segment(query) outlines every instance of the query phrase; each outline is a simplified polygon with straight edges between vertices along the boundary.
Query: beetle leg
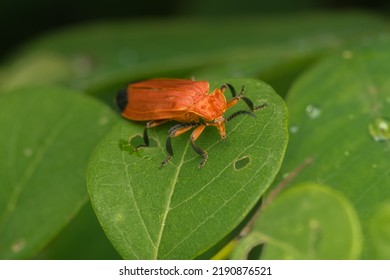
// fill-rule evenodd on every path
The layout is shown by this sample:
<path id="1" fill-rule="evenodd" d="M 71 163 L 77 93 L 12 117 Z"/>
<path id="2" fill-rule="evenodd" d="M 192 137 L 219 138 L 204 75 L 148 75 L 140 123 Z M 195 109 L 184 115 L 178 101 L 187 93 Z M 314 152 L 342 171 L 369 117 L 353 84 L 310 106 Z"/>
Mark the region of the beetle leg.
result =
<path id="1" fill-rule="evenodd" d="M 239 94 L 237 96 L 233 86 L 229 84 L 224 85 L 224 86 L 229 88 L 232 93 L 233 97 L 228 103 L 227 101 L 226 108 L 228 109 L 232 107 L 238 103 L 241 99 L 246 103 L 250 110 L 251 111 L 241 110 L 236 112 L 231 115 L 227 118 L 226 117 L 226 122 L 230 121 L 230 120 L 239 115 L 246 114 L 255 117 L 255 115 L 251 112 L 265 108 L 267 105 L 267 103 L 258 106 L 254 106 L 253 102 L 248 98 L 244 96 L 245 90 L 245 86 L 243 86 Z"/>
<path id="2" fill-rule="evenodd" d="M 154 120 L 146 123 L 146 125 L 144 129 L 143 136 L 144 144 L 139 145 L 135 148 L 138 149 L 140 147 L 149 147 L 150 142 L 149 141 L 148 132 L 147 134 L 147 129 L 150 128 L 160 125 L 168 121 L 169 120 Z"/>
<path id="3" fill-rule="evenodd" d="M 226 109 L 228 109 L 232 107 L 238 103 L 241 99 L 245 102 L 251 111 L 255 111 L 255 107 L 252 101 L 248 98 L 241 94 L 240 94 L 236 96 L 229 101 L 228 101 L 226 105 Z"/>
<path id="4" fill-rule="evenodd" d="M 178 136 L 183 133 L 193 128 L 197 124 L 187 123 L 182 123 L 184 124 L 179 124 L 172 127 L 169 131 L 169 135 L 166 142 L 166 148 L 168 155 L 166 159 L 161 163 L 160 168 L 161 168 L 164 166 L 172 159 L 173 155 L 173 151 L 171 143 L 171 138 L 174 137 Z"/>
<path id="5" fill-rule="evenodd" d="M 226 107 L 226 109 L 228 109 L 232 107 L 238 103 L 238 101 L 242 99 L 247 105 L 250 109 L 251 111 L 255 111 L 261 109 L 263 109 L 266 105 L 267 104 L 263 104 L 258 106 L 254 106 L 253 102 L 248 98 L 245 96 L 244 95 L 244 94 L 246 90 L 245 86 L 243 85 L 239 94 L 237 95 L 235 88 L 234 88 L 231 84 L 227 83 L 223 85 L 220 88 L 223 93 L 228 87 L 233 97 L 227 104 Z"/>
<path id="6" fill-rule="evenodd" d="M 226 107 L 226 109 L 228 109 L 232 107 L 238 103 L 238 101 L 242 99 L 247 105 L 250 109 L 252 111 L 256 110 L 256 108 L 254 106 L 252 101 L 248 98 L 244 96 L 245 90 L 246 90 L 245 86 L 242 86 L 240 93 L 239 92 L 238 96 L 235 89 L 231 84 L 227 83 L 223 85 L 220 88 L 223 93 L 228 87 L 233 97 L 227 104 Z"/>
<path id="7" fill-rule="evenodd" d="M 201 126 L 196 127 L 194 131 L 192 133 L 190 138 L 191 142 L 191 144 L 195 152 L 202 156 L 202 159 L 199 165 L 199 168 L 202 168 L 206 162 L 208 158 L 208 155 L 206 151 L 205 151 L 195 144 L 195 140 L 198 138 L 205 128 L 207 126 L 203 125 L 199 125 Z"/>

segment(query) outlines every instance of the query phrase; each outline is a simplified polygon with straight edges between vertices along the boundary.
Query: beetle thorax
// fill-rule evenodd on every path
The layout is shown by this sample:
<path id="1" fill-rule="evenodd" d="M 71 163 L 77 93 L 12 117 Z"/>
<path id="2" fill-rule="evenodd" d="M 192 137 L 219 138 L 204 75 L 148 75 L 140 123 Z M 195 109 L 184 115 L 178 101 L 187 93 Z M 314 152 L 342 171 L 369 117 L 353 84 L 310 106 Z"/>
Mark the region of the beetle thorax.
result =
<path id="1" fill-rule="evenodd" d="M 207 95 L 196 103 L 191 111 L 196 114 L 200 117 L 207 121 L 213 121 L 220 117 L 222 117 L 224 112 L 226 111 L 226 101 L 225 97 L 222 92 L 218 87 L 217 89 L 208 95 Z"/>

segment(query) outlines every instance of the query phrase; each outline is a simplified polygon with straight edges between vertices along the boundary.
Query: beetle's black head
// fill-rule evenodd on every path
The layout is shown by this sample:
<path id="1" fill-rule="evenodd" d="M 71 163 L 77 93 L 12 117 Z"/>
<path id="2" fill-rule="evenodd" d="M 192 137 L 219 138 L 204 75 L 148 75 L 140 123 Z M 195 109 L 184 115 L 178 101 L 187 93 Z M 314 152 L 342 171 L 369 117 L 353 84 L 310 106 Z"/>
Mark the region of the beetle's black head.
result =
<path id="1" fill-rule="evenodd" d="M 127 89 L 123 89 L 119 91 L 116 96 L 116 103 L 121 113 L 122 112 L 123 112 L 126 107 L 128 102 L 127 95 Z"/>

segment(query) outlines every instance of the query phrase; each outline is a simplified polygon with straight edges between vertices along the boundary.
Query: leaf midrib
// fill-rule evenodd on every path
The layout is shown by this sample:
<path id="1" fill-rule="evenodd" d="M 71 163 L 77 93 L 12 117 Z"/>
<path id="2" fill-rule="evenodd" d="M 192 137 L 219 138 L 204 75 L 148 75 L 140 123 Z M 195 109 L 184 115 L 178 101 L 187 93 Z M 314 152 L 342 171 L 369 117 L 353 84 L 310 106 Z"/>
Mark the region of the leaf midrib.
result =
<path id="1" fill-rule="evenodd" d="M 227 205 L 229 201 L 236 197 L 239 193 L 245 189 L 245 185 L 252 181 L 254 177 L 256 177 L 263 169 L 267 164 L 271 157 L 272 156 L 270 152 L 269 151 L 267 159 L 264 162 L 261 168 L 260 168 L 253 174 L 252 179 L 248 180 L 244 185 L 242 185 L 232 197 L 224 202 L 216 211 L 205 220 L 201 223 L 184 239 L 179 242 L 167 252 L 166 252 L 164 256 L 167 256 L 173 251 L 182 243 L 187 239 L 199 228 L 212 218 L 213 218 L 215 214 Z M 271 122 L 271 120 L 276 117 L 275 116 L 276 112 L 273 110 L 268 120 L 264 125 L 262 131 L 257 135 L 256 140 L 260 139 L 263 136 L 264 132 Z M 252 146 L 248 146 L 247 148 L 242 151 L 238 157 L 238 158 L 242 156 L 245 152 L 245 151 L 251 147 Z M 234 128 L 234 131 L 238 126 L 239 128 L 240 124 L 245 120 L 241 120 Z M 176 205 L 175 207 L 170 209 L 171 210 L 172 210 L 179 206 Z M 225 169 L 224 168 L 225 171 L 228 165 L 227 165 Z"/>
<path id="2" fill-rule="evenodd" d="M 167 198 L 165 208 L 164 206 L 165 211 L 163 212 L 161 224 L 156 243 L 155 250 L 152 257 L 153 259 L 157 259 L 159 254 L 160 245 L 162 240 L 163 232 L 164 234 L 165 225 L 169 212 L 172 208 L 170 207 L 173 195 L 175 188 L 181 169 L 181 168 L 185 162 L 184 159 L 186 154 L 189 147 L 189 141 L 187 141 L 183 152 L 180 159 L 179 163 L 176 168 L 174 175 L 172 178 L 170 191 Z"/>

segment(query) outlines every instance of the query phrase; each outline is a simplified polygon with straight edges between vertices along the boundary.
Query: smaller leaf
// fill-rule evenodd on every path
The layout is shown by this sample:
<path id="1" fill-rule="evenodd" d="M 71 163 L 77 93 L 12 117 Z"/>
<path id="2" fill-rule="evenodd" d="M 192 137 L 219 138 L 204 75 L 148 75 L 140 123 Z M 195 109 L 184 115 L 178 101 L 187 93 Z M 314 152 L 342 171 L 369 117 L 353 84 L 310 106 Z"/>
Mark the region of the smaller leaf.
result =
<path id="1" fill-rule="evenodd" d="M 11 91 L 0 95 L 0 170 L 0 258 L 9 259 L 29 258 L 35 255 L 58 234 L 61 229 L 67 224 L 87 201 L 88 197 L 85 187 L 85 171 L 90 154 L 99 140 L 110 128 L 114 122 L 115 116 L 109 108 L 90 97 L 83 95 L 79 92 L 56 87 L 37 87 Z"/>
<path id="2" fill-rule="evenodd" d="M 90 203 L 86 203 L 86 205 L 81 209 L 77 215 L 61 232 L 39 255 L 35 256 L 35 259 L 62 260 L 104 260 L 121 259 L 119 255 L 108 240 L 98 222 L 95 214 Z"/>
<path id="3" fill-rule="evenodd" d="M 390 64 L 386 62 L 390 60 L 390 36 L 381 36 L 328 57 L 316 65 L 299 78 L 292 87 L 287 97 L 287 104 L 289 109 L 290 139 L 284 162 L 275 184 L 284 180 L 283 175 L 291 172 L 309 158 L 313 158 L 313 164 L 302 170 L 290 183 L 313 182 L 323 183 L 340 191 L 353 203 L 362 224 L 363 235 L 366 235 L 367 223 L 378 205 L 388 201 L 390 197 L 390 177 L 388 172 L 390 168 L 390 151 L 389 147 L 390 141 Z M 365 242 L 361 258 L 368 259 L 375 258 L 369 254 L 372 250 L 369 242 Z"/>
<path id="4" fill-rule="evenodd" d="M 26 55 L 18 61 L 10 66 L 1 77 L 0 86 L 2 90 L 8 90 L 27 86 L 40 86 L 54 84 L 69 83 L 70 78 L 75 74 L 71 73 L 74 69 L 70 60 L 69 60 L 64 56 L 54 53 L 46 52 L 35 52 Z"/>
<path id="5" fill-rule="evenodd" d="M 326 186 L 312 183 L 304 183 L 299 185 L 291 187 L 274 200 L 264 211 L 256 221 L 252 232 L 242 240 L 234 251 L 233 258 L 246 258 L 250 251 L 257 246 L 264 244 L 262 259 L 355 259 L 359 257 L 361 246 L 361 234 L 359 221 L 356 213 L 351 203 L 340 193 Z"/>

